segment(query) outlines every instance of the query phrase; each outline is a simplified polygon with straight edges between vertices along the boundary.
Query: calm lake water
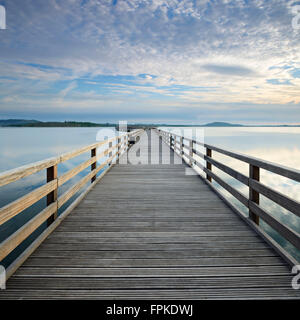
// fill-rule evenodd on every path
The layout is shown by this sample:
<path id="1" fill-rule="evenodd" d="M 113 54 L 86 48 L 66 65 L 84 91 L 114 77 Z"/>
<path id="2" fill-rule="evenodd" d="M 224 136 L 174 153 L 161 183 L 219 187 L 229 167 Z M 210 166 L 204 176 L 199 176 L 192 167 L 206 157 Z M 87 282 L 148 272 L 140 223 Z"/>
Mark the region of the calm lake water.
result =
<path id="1" fill-rule="evenodd" d="M 0 172 L 58 155 L 78 148 L 82 146 L 96 142 L 97 131 L 101 128 L 0 128 Z M 240 128 L 205 128 L 203 132 L 205 142 L 226 149 L 250 155 L 300 170 L 300 128 Z M 1 207 L 45 183 L 45 169 L 43 171 L 6 186 L 0 188 L 0 207 Z M 274 174 L 261 170 L 261 179 L 263 183 L 295 199 L 300 201 L 300 184 Z M 5 239 L 22 225 L 29 220 L 45 206 L 45 199 L 41 199 L 38 203 L 24 211 L 13 219 L 0 226 L 0 241 Z M 300 218 L 281 208 L 262 196 L 261 201 L 262 206 L 269 212 L 298 232 L 300 232 Z M 262 227 L 295 257 L 300 260 L 300 254 L 297 249 L 282 239 L 277 233 L 262 222 Z M 213 157 L 233 167 L 248 176 L 248 165 L 213 152 Z M 1 263 L 6 266 L 45 228 L 44 224 Z M 58 166 L 58 172 L 60 175 L 83 161 L 89 158 L 90 154 L 86 153 Z M 248 197 L 248 188 L 217 169 L 213 169 L 217 174 Z M 76 177 L 72 179 L 60 189 L 60 195 L 88 172 L 89 167 Z M 220 188 L 226 197 L 230 198 L 235 205 L 247 215 L 247 210 L 228 194 Z M 60 213 L 73 201 L 77 194 L 61 209 Z"/>

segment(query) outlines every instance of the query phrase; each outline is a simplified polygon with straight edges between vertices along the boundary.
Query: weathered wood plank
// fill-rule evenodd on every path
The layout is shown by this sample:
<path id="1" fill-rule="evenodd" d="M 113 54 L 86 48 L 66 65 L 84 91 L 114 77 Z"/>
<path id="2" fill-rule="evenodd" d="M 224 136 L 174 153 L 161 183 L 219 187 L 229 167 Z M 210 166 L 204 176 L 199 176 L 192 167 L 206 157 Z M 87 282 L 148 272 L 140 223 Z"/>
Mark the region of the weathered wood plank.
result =
<path id="1" fill-rule="evenodd" d="M 56 189 L 57 185 L 57 179 L 55 179 L 36 189 L 24 196 L 20 198 L 0 209 L 0 225 L 4 223 L 21 212 L 35 203 L 39 200 L 44 197 L 51 192 Z"/>
<path id="2" fill-rule="evenodd" d="M 251 230 L 239 231 L 241 232 L 233 231 L 222 231 L 212 232 L 208 231 L 198 232 L 188 232 L 180 231 L 180 236 L 194 236 L 198 237 L 200 236 L 204 237 L 217 236 L 225 238 L 226 241 L 226 236 L 231 237 L 235 236 L 236 237 L 249 236 L 253 234 Z M 119 231 L 118 234 L 119 237 L 127 238 L 130 237 L 151 237 L 168 238 L 169 236 L 173 237 L 179 234 L 175 231 L 165 232 L 167 231 L 157 232 L 151 232 L 153 231 L 145 232 L 123 232 Z M 78 237 L 89 238 L 100 237 L 113 238 L 116 236 L 116 232 L 81 232 L 65 231 L 61 231 L 56 229 L 56 234 L 63 234 L 67 237 Z"/>
<path id="3" fill-rule="evenodd" d="M 300 250 L 300 234 L 295 231 L 289 227 L 280 222 L 279 220 L 272 216 L 253 202 L 249 202 L 249 207 L 254 213 L 260 217 L 266 222 L 275 230 L 279 233 L 287 240 L 291 243 L 298 249 Z"/>
<path id="4" fill-rule="evenodd" d="M 220 249 L 189 249 L 188 246 L 184 249 L 176 250 L 129 250 L 107 250 L 109 251 L 101 250 L 101 245 L 98 245 L 98 249 L 94 248 L 94 251 L 84 251 L 80 245 L 74 245 L 68 244 L 64 251 L 60 250 L 47 250 L 45 246 L 43 246 L 43 253 L 38 252 L 38 257 L 62 257 L 60 258 L 66 257 L 70 258 L 74 257 L 74 252 L 76 252 L 76 257 L 85 258 L 87 261 L 92 258 L 111 259 L 136 259 L 140 258 L 147 259 L 161 259 L 165 258 L 172 259 L 180 257 L 196 258 L 231 257 L 231 258 L 238 257 L 257 257 L 258 261 L 260 257 L 265 257 L 276 256 L 272 250 L 268 248 L 257 250 L 248 249 L 248 250 L 222 248 Z M 33 255 L 37 257 L 37 254 Z M 186 261 L 187 265 L 188 261 Z"/>
<path id="5" fill-rule="evenodd" d="M 162 228 L 166 227 L 183 228 L 191 228 L 191 224 L 193 228 L 199 228 L 199 231 L 201 231 L 201 227 L 206 228 L 209 226 L 213 228 L 220 229 L 220 220 L 204 221 L 193 221 L 192 225 L 190 221 L 185 221 L 183 220 L 179 221 L 175 221 L 171 219 L 168 221 L 161 221 L 154 218 L 142 221 L 142 219 L 135 219 L 134 221 L 131 219 L 121 219 L 117 221 L 111 221 L 111 219 L 107 221 L 104 218 L 102 221 L 98 219 L 85 220 L 81 219 L 73 220 L 66 221 L 63 226 L 67 228 L 78 227 L 92 228 L 111 227 L 124 227 L 124 222 L 126 222 L 125 228 L 136 227 L 147 227 Z M 226 220 L 221 222 L 224 228 L 242 230 L 249 228 L 245 225 L 241 225 L 240 220 L 234 220 L 228 221 Z"/>
<path id="6" fill-rule="evenodd" d="M 4 298 L 8 299 L 12 299 L 17 296 L 21 296 L 24 299 L 32 299 L 36 300 L 53 299 L 53 300 L 62 299 L 75 300 L 73 299 L 100 300 L 111 300 L 115 299 L 120 300 L 124 300 L 128 299 L 133 300 L 143 300 L 147 299 L 156 300 L 198 300 L 207 299 L 214 300 L 227 299 L 238 300 L 249 299 L 253 300 L 264 299 L 300 299 L 296 291 L 289 288 L 241 288 L 243 289 L 232 288 L 218 289 L 214 288 L 210 289 L 206 288 L 204 289 L 186 289 L 180 290 L 164 289 L 154 290 L 156 289 L 136 290 L 108 290 L 53 290 L 9 290 Z"/>
<path id="7" fill-rule="evenodd" d="M 61 226 L 59 232 L 64 232 L 64 231 L 68 232 L 70 228 L 76 232 L 122 232 L 126 231 L 135 232 L 176 232 L 203 231 L 207 230 L 207 226 L 202 226 L 198 227 L 196 226 L 192 227 L 182 226 L 180 224 L 177 226 L 167 226 L 163 227 L 149 226 L 144 227 L 140 226 L 133 227 L 133 226 L 126 227 L 124 226 L 88 226 L 74 225 L 70 226 L 66 225 L 67 226 Z M 226 228 L 226 226 L 222 228 L 219 226 L 211 226 L 210 230 L 213 232 L 215 231 L 217 232 L 221 230 L 226 231 L 238 232 L 243 230 L 248 231 L 247 226 L 235 227 L 231 226 Z"/>
<path id="8" fill-rule="evenodd" d="M 70 170 L 58 178 L 58 186 L 60 186 L 62 185 L 83 170 L 89 166 L 93 164 L 97 161 L 97 157 L 95 156 L 93 156 L 93 157 L 89 159 L 81 164 Z"/>
<path id="9" fill-rule="evenodd" d="M 208 276 L 212 277 L 223 276 L 234 276 L 273 275 L 291 275 L 286 266 L 271 266 L 227 267 L 223 267 L 221 268 L 217 266 L 213 267 L 171 268 L 89 268 L 91 267 L 77 268 L 35 267 L 33 268 L 22 267 L 15 273 L 14 278 L 21 277 L 36 277 L 59 278 L 59 277 L 74 278 L 88 277 L 93 278 L 119 277 L 123 278 L 128 277 L 176 277 L 181 278 L 189 276 L 191 277 Z"/>
<path id="10" fill-rule="evenodd" d="M 129 278 L 58 278 L 51 278 L 35 277 L 34 280 L 29 277 L 13 277 L 7 285 L 7 290 L 21 290 L 25 288 L 28 290 L 36 289 L 37 290 L 68 290 L 73 289 L 90 290 L 95 289 L 99 290 L 108 289 L 146 289 L 161 289 L 162 287 L 166 289 L 192 289 L 211 288 L 215 289 L 228 288 L 262 288 L 266 287 L 271 288 L 286 288 L 290 289 L 291 285 L 291 275 L 262 275 L 264 276 L 254 275 L 255 276 L 215 277 L 192 277 L 172 278 L 156 277 L 143 278 L 139 277 Z"/>
<path id="11" fill-rule="evenodd" d="M 244 184 L 248 186 L 249 184 L 249 178 L 243 174 L 229 167 L 210 157 L 206 156 L 204 156 L 204 160 L 205 160 L 216 167 L 229 175 L 233 177 Z"/>
<path id="12" fill-rule="evenodd" d="M 58 204 L 54 203 L 47 207 L 25 224 L 19 229 L 9 237 L 0 244 L 0 261 L 2 260 L 21 243 L 35 230 L 52 215 L 57 211 L 57 205 Z"/>
<path id="13" fill-rule="evenodd" d="M 0 187 L 26 177 L 47 168 L 57 164 L 58 162 L 59 164 L 59 158 L 51 158 L 44 160 L 26 165 L 20 167 L 15 169 L 9 170 L 0 174 Z"/>
<path id="14" fill-rule="evenodd" d="M 152 267 L 156 268 L 161 267 L 176 268 L 183 267 L 192 267 L 217 266 L 221 267 L 226 266 L 270 266 L 281 265 L 282 263 L 281 258 L 272 256 L 270 257 L 253 257 L 234 257 L 226 258 L 222 257 L 210 258 L 205 257 L 197 258 L 191 258 L 186 261 L 186 259 L 168 259 L 164 258 L 156 259 L 149 258 L 145 259 L 125 259 L 94 258 L 88 258 L 89 267 L 106 268 L 123 267 L 127 268 L 132 267 L 136 268 L 139 267 Z M 80 267 L 82 268 L 86 266 L 87 262 L 87 258 L 69 257 L 56 258 L 51 256 L 44 258 L 36 257 L 32 257 L 24 263 L 23 267 L 71 267 L 75 268 Z"/>
<path id="15" fill-rule="evenodd" d="M 75 185 L 70 188 L 62 195 L 58 198 L 58 208 L 59 208 L 65 203 L 74 195 L 93 177 L 102 169 L 106 166 L 113 157 L 110 158 L 92 171 L 84 177 Z"/>
<path id="16" fill-rule="evenodd" d="M 121 238 L 109 239 L 104 239 L 94 238 L 90 240 L 86 239 L 68 238 L 56 238 L 46 240 L 48 244 L 42 245 L 43 250 L 56 250 L 56 247 L 64 246 L 66 251 L 71 249 L 75 250 L 76 246 L 78 250 L 95 251 L 103 250 L 106 251 L 111 251 L 115 250 L 119 251 L 126 250 L 132 250 L 136 251 L 141 250 L 145 251 L 154 250 L 163 251 L 172 250 L 184 250 L 188 248 L 191 249 L 221 249 L 244 250 L 251 249 L 255 247 L 257 251 L 267 248 L 267 245 L 263 242 L 227 242 L 229 241 L 223 242 L 220 239 L 216 244 L 211 242 L 201 242 L 197 239 L 183 239 L 182 241 L 175 239 L 173 241 L 169 239 L 167 243 L 165 239 L 157 239 L 157 242 L 151 239 L 147 239 L 147 242 L 140 241 L 146 239 L 138 238 L 125 239 Z"/>
<path id="17" fill-rule="evenodd" d="M 259 193 L 270 199 L 284 208 L 288 210 L 293 213 L 299 217 L 300 217 L 300 204 L 298 201 L 294 200 L 287 196 L 263 184 L 252 179 L 250 179 L 250 186 Z"/>
<path id="18" fill-rule="evenodd" d="M 207 175 L 212 178 L 221 186 L 227 191 L 230 193 L 238 200 L 247 207 L 248 207 L 248 200 L 242 193 L 235 189 L 219 177 L 217 175 L 210 171 L 206 168 L 204 168 L 204 173 L 205 171 Z"/>

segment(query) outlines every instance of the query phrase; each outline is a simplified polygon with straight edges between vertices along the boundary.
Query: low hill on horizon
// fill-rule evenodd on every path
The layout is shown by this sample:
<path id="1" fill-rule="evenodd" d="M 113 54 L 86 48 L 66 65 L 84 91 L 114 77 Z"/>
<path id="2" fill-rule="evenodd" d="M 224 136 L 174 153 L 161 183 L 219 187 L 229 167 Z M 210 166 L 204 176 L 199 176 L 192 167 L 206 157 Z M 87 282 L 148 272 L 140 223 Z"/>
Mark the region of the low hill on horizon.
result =
<path id="1" fill-rule="evenodd" d="M 33 124 L 42 123 L 41 121 L 35 120 L 16 119 L 7 119 L 3 120 L 0 120 L 0 126 L 5 126 L 18 125 L 23 126 L 21 125 Z"/>
<path id="2" fill-rule="evenodd" d="M 238 124 L 233 124 L 225 122 L 211 122 L 213 123 L 208 123 L 202 126 L 209 127 L 244 127 L 244 125 Z"/>
<path id="3" fill-rule="evenodd" d="M 118 123 L 100 123 L 73 121 L 47 121 L 47 122 L 31 119 L 33 120 L 19 119 L 5 119 L 0 121 L 0 127 L 118 127 Z M 137 128 L 165 127 L 300 127 L 300 125 L 290 125 L 286 124 L 276 125 L 245 125 L 233 123 L 225 122 L 212 122 L 207 124 L 197 125 L 193 124 L 193 125 L 167 124 L 156 124 L 134 123 L 128 123 L 128 129 Z"/>

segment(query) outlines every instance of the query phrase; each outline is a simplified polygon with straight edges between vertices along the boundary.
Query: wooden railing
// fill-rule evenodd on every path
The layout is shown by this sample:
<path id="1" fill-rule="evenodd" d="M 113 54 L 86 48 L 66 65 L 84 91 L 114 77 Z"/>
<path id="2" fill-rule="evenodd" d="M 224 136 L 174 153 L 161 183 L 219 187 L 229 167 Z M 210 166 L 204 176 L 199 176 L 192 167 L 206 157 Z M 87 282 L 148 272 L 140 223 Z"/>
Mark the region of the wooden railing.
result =
<path id="1" fill-rule="evenodd" d="M 113 161 L 117 161 L 122 153 L 126 151 L 129 145 L 129 139 L 140 134 L 144 130 L 137 130 L 103 141 L 92 144 L 60 156 L 23 166 L 0 174 L 0 187 L 16 181 L 22 178 L 29 176 L 42 170 L 46 170 L 46 174 L 47 180 L 45 184 L 22 197 L 5 206 L 0 209 L 0 226 L 34 204 L 45 196 L 47 200 L 47 207 L 30 220 L 6 239 L 0 245 L 0 262 L 6 257 L 36 230 L 40 226 L 47 221 L 47 228 L 27 247 L 25 251 L 12 262 L 5 271 L 8 279 L 17 269 L 43 241 L 79 203 L 90 190 L 107 172 L 110 168 Z M 60 176 L 57 175 L 57 165 L 87 152 L 91 152 L 91 158 Z M 90 166 L 92 170 L 60 196 L 58 198 L 58 190 L 61 186 L 81 172 Z M 79 191 L 86 185 L 91 180 L 91 185 L 67 207 L 65 211 L 58 216 L 58 210 Z M 106 150 L 97 155 L 96 149 L 106 145 Z M 97 160 L 107 156 L 109 158 L 97 166 Z M 97 174 L 103 169 L 102 173 L 97 177 Z"/>
<path id="2" fill-rule="evenodd" d="M 246 155 L 226 150 L 169 132 L 157 129 L 157 133 L 162 137 L 163 141 L 167 144 L 191 166 L 202 170 L 206 175 L 206 182 L 224 201 L 262 236 L 267 242 L 273 246 L 276 250 L 289 264 L 293 265 L 297 264 L 297 260 L 293 257 L 282 247 L 269 236 L 259 225 L 260 218 L 300 251 L 300 234 L 273 216 L 260 206 L 259 199 L 261 194 L 300 218 L 300 203 L 293 199 L 271 188 L 260 182 L 260 169 L 264 169 L 268 171 L 293 180 L 300 183 L 300 171 Z M 213 151 L 241 161 L 249 165 L 249 177 L 224 164 L 214 159 L 213 158 Z M 212 171 L 213 166 L 219 169 L 248 187 L 249 189 L 249 197 L 244 196 L 242 193 L 220 178 L 217 174 Z M 247 208 L 249 212 L 248 218 L 239 210 L 212 185 L 212 179 L 216 182 Z M 203 159 L 207 165 L 205 166 L 195 159 L 195 155 Z M 203 147 L 206 152 L 202 153 L 195 149 L 197 145 Z M 184 140 L 189 142 L 184 144 Z"/>

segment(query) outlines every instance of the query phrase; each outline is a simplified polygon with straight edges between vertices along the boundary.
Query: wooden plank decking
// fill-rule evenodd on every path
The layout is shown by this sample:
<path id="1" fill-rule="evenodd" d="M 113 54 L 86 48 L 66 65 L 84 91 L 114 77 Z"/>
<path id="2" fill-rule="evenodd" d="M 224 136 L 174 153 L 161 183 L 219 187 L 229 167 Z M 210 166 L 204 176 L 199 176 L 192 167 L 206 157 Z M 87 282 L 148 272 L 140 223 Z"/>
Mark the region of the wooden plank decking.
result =
<path id="1" fill-rule="evenodd" d="M 5 291 L 0 291 L 0 299 L 189 299 L 242 299 L 299 298 L 300 292 L 291 288 L 292 275 L 289 266 L 242 220 L 196 175 L 185 175 L 187 164 L 166 164 L 144 165 L 116 164 L 96 186 L 92 189 L 78 206 L 44 242 L 9 280 Z M 162 148 L 154 148 L 164 160 L 169 157 L 165 144 Z"/>

